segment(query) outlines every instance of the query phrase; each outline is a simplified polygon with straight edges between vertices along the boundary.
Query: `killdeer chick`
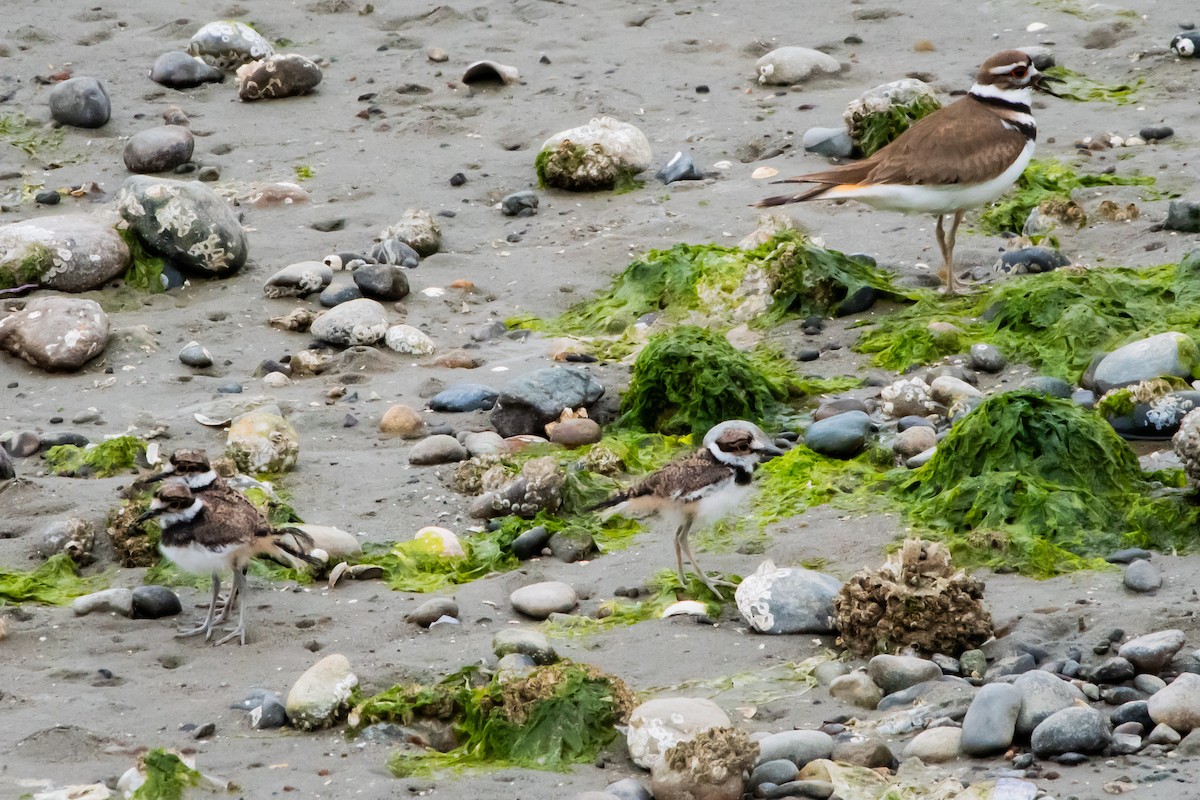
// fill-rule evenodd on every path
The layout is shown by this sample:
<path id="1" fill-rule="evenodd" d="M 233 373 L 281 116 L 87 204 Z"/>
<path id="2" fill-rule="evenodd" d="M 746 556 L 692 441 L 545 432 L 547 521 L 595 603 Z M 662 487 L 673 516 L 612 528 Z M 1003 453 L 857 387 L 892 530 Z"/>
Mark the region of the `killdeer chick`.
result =
<path id="1" fill-rule="evenodd" d="M 160 549 L 163 555 L 185 571 L 199 574 L 210 573 L 212 578 L 212 596 L 204 622 L 196 628 L 180 632 L 180 638 L 203 634 L 206 640 L 211 639 L 215 626 L 225 621 L 237 597 L 245 592 L 246 568 L 252 558 L 260 555 L 282 558 L 286 555 L 310 562 L 317 561 L 302 549 L 298 550 L 284 536 L 289 533 L 304 548 L 311 548 L 312 540 L 306 533 L 294 528 L 274 530 L 259 510 L 231 489 L 237 500 L 222 492 L 193 492 L 182 479 L 168 479 L 159 486 L 148 510 L 137 522 L 156 519 L 161 527 Z M 238 623 L 234 630 L 214 643 L 219 645 L 236 638 L 244 645 L 246 640 L 244 602 L 239 604 Z M 233 572 L 232 588 L 225 604 L 219 604 L 221 574 L 226 571 Z"/>
<path id="2" fill-rule="evenodd" d="M 692 528 L 713 523 L 732 511 L 749 493 L 752 474 L 758 463 L 783 454 L 758 426 L 742 419 L 719 423 L 705 434 L 702 448 L 690 455 L 668 464 L 641 481 L 598 505 L 594 509 L 611 509 L 611 513 L 657 514 L 675 527 L 674 544 L 680 581 L 684 581 L 683 556 L 684 552 L 702 581 L 719 599 L 723 596 L 699 565 L 687 539 Z"/>
<path id="3" fill-rule="evenodd" d="M 817 185 L 796 194 L 771 197 L 756 203 L 760 208 L 819 199 L 841 200 L 854 199 L 880 209 L 912 213 L 929 213 L 937 216 L 936 234 L 943 261 L 941 273 L 949 294 L 959 291 L 952 264 L 956 233 L 965 210 L 991 202 L 1008 190 L 1022 173 L 1033 155 L 1037 130 L 1030 108 L 1032 87 L 1054 94 L 1044 83 L 1059 80 L 1039 73 L 1026 53 L 1008 49 L 984 61 L 967 96 L 920 119 L 889 144 L 864 160 L 780 181 L 784 183 L 809 183 Z M 943 228 L 943 218 L 953 216 L 948 234 Z"/>

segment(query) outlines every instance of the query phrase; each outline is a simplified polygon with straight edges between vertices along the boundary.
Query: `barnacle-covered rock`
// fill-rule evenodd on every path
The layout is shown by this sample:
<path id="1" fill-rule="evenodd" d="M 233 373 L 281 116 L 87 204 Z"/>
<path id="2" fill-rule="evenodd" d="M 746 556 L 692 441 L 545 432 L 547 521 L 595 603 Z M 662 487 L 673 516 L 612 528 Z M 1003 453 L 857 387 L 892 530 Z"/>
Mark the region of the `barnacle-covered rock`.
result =
<path id="1" fill-rule="evenodd" d="M 43 558 L 48 558 L 58 553 L 65 553 L 77 564 L 82 566 L 92 563 L 94 559 L 95 531 L 90 523 L 78 517 L 70 517 L 63 520 L 53 521 L 43 529 L 40 535 L 40 541 L 36 546 L 37 554 Z"/>
<path id="2" fill-rule="evenodd" d="M 941 102 L 931 87 L 920 80 L 908 78 L 872 88 L 849 104 L 843 116 L 851 137 L 865 156 L 869 156 L 896 138 L 916 121 L 941 107 Z"/>
<path id="3" fill-rule="evenodd" d="M 1200 408 L 1189 412 L 1183 418 L 1178 431 L 1172 439 L 1173 450 L 1178 457 L 1189 480 L 1194 485 L 1200 485 Z"/>
<path id="4" fill-rule="evenodd" d="M 1126 438 L 1133 439 L 1165 440 L 1175 435 L 1186 415 L 1200 405 L 1200 392 L 1178 388 L 1185 384 L 1180 380 L 1157 378 L 1110 390 L 1097 401 L 1096 407 L 1119 434 Z"/>
<path id="5" fill-rule="evenodd" d="M 894 419 L 915 415 L 921 417 L 945 412 L 945 408 L 931 398 L 931 388 L 920 378 L 902 378 L 883 388 L 880 397 L 880 410 L 884 417 Z"/>
<path id="6" fill-rule="evenodd" d="M 984 584 L 952 565 L 949 550 L 942 544 L 909 538 L 879 569 L 863 569 L 848 580 L 835 600 L 835 621 L 844 645 L 859 656 L 894 652 L 907 646 L 926 653 L 956 654 L 979 646 L 992 635 L 992 619 L 982 600 Z"/>
<path id="7" fill-rule="evenodd" d="M 198 181 L 182 181 L 138 175 L 128 177 L 117 197 L 117 208 L 132 230 L 151 251 L 166 256 L 183 269 L 206 276 L 223 276 L 238 270 L 248 257 L 247 241 L 239 220 L 229 205 L 206 185 Z"/>
<path id="8" fill-rule="evenodd" d="M 245 23 L 234 21 L 216 21 L 204 25 L 192 36 L 187 49 L 188 54 L 200 58 L 208 64 L 221 70 L 232 71 L 241 65 L 274 55 L 274 48 L 266 38 Z"/>
<path id="9" fill-rule="evenodd" d="M 561 504 L 565 477 L 556 457 L 544 456 L 526 462 L 519 475 L 509 480 L 503 466 L 493 467 L 481 476 L 482 493 L 472 505 L 470 511 L 471 516 L 484 519 L 511 515 L 531 517 L 541 510 L 556 511 Z"/>
<path id="10" fill-rule="evenodd" d="M 382 241 L 397 239 L 408 245 L 422 257 L 426 257 L 439 251 L 442 241 L 442 233 L 440 227 L 429 212 L 423 209 L 405 209 L 399 221 L 385 228 L 378 237 Z"/>
<path id="11" fill-rule="evenodd" d="M 652 770 L 652 793 L 657 800 L 740 800 L 745 790 L 744 772 L 753 766 L 757 758 L 758 748 L 743 730 L 732 727 L 718 727 L 701 731 L 694 738 L 678 743 L 666 751 L 662 759 L 655 764 Z"/>
<path id="12" fill-rule="evenodd" d="M 240 99 L 244 101 L 285 98 L 307 94 L 320 84 L 322 77 L 321 69 L 315 62 L 297 54 L 275 54 L 258 61 L 245 64 L 238 68 L 236 74 Z"/>
<path id="13" fill-rule="evenodd" d="M 542 146 L 535 163 L 540 184 L 577 191 L 618 188 L 631 182 L 633 176 L 649 168 L 652 158 L 649 140 L 637 127 L 608 117 L 598 117 L 586 125 L 560 132 L 549 138 Z"/>

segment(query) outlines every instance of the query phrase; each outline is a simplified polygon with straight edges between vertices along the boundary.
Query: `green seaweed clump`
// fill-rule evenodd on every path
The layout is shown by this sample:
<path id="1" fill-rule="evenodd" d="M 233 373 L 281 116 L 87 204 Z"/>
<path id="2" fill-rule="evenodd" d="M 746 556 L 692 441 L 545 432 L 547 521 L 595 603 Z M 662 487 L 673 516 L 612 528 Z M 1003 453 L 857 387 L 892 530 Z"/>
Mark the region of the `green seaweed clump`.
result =
<path id="1" fill-rule="evenodd" d="M 1007 568 L 1038 576 L 1103 565 L 1103 556 L 1120 548 L 1184 549 L 1196 541 L 1200 527 L 1200 508 L 1188 504 L 1172 487 L 1185 486 L 1179 471 L 1144 473 L 1131 449 L 1100 416 L 1069 401 L 1016 390 L 989 398 L 952 429 L 928 464 L 902 478 L 893 490 L 913 522 L 926 527 L 945 541 L 958 561 Z"/>
<path id="2" fill-rule="evenodd" d="M 358 703 L 349 716 L 353 732 L 378 721 L 410 724 L 415 720 L 434 719 L 452 723 L 459 745 L 448 752 L 395 753 L 389 761 L 389 769 L 398 777 L 430 774 L 439 769 L 517 766 L 546 770 L 565 771 L 572 764 L 593 761 L 602 748 L 616 737 L 615 725 L 626 721 L 637 700 L 622 680 L 591 666 L 564 662 L 534 669 L 530 674 L 515 678 L 497 673 L 485 682 L 477 667 L 465 667 L 433 685 L 414 684 L 398 685 Z"/>
<path id="3" fill-rule="evenodd" d="M 1144 79 L 1139 77 L 1131 83 L 1112 85 L 1106 85 L 1064 67 L 1054 66 L 1044 71 L 1046 75 L 1060 79 L 1063 83 L 1055 83 L 1051 88 L 1060 97 L 1081 102 L 1097 101 L 1125 105 L 1137 102 L 1136 93 L 1144 84 Z"/>
<path id="4" fill-rule="evenodd" d="M 0 568 L 0 604 L 30 602 L 51 605 L 65 605 L 75 598 L 99 590 L 105 581 L 101 576 L 81 577 L 74 561 L 66 553 L 58 553 L 48 559 L 35 570 L 25 571 Z"/>
<path id="5" fill-rule="evenodd" d="M 139 758 L 146 775 L 144 783 L 133 793 L 131 800 L 183 800 L 186 790 L 199 785 L 202 778 L 200 773 L 183 762 L 176 752 L 156 747 Z"/>
<path id="6" fill-rule="evenodd" d="M 832 459 L 816 453 L 802 444 L 797 444 L 784 454 L 761 465 L 757 471 L 759 476 L 757 493 L 753 502 L 753 516 L 762 526 L 797 515 L 809 508 L 837 501 L 842 508 L 861 507 L 864 496 L 859 491 L 882 482 L 891 460 L 888 454 L 886 463 L 873 449 L 851 460 Z M 870 492 L 870 502 L 877 511 L 882 497 Z"/>
<path id="7" fill-rule="evenodd" d="M 42 123 L 19 112 L 0 115 L 0 140 L 21 150 L 33 158 L 38 158 L 39 151 L 55 149 L 62 144 L 64 135 L 61 129 L 46 128 Z"/>
<path id="8" fill-rule="evenodd" d="M 126 285 L 139 290 L 151 293 L 163 292 L 166 288 L 162 276 L 167 262 L 166 259 L 149 251 L 134 231 L 127 227 L 117 227 L 117 232 L 128 247 L 131 257 L 130 264 L 124 275 Z"/>
<path id="9" fill-rule="evenodd" d="M 940 101 L 932 94 L 916 94 L 911 102 L 904 104 L 889 104 L 885 109 L 879 110 L 871 109 L 869 113 L 856 114 L 849 122 L 850 134 L 864 157 L 870 156 L 897 138 L 917 121 L 942 107 Z"/>
<path id="10" fill-rule="evenodd" d="M 0 259 L 0 289 L 9 289 L 34 284 L 40 284 L 42 274 L 52 267 L 54 255 L 48 246 L 40 244 L 30 244 L 24 248 L 24 257 L 18 260 Z"/>
<path id="11" fill-rule="evenodd" d="M 1070 193 L 1076 189 L 1118 185 L 1154 185 L 1155 177 L 1144 175 L 1123 176 L 1112 174 L 1080 174 L 1066 164 L 1050 159 L 1031 161 L 1017 181 L 1014 192 L 1005 199 L 983 210 L 979 217 L 979 228 L 986 233 L 997 234 L 1008 232 L 1020 234 L 1031 212 L 1045 203 L 1070 203 Z"/>
<path id="12" fill-rule="evenodd" d="M 146 450 L 146 442 L 135 436 L 126 435 L 115 437 L 89 446 L 60 445 L 52 447 L 45 453 L 45 460 L 56 475 L 78 476 L 81 472 L 90 472 L 101 478 L 106 478 L 137 467 L 137 460 Z"/>
<path id="13" fill-rule="evenodd" d="M 307 165 L 296 165 L 292 168 L 298 181 L 302 181 L 309 180 L 315 176 L 315 172 L 311 166 Z"/>
<path id="14" fill-rule="evenodd" d="M 726 420 L 739 419 L 761 422 L 773 416 L 789 394 L 784 376 L 768 373 L 756 367 L 749 357 L 733 348 L 722 335 L 694 326 L 679 326 L 652 338 L 639 355 L 633 367 L 630 387 L 621 400 L 622 416 L 618 424 L 639 426 L 647 430 L 673 434 L 690 433 L 698 442 L 711 427 Z"/>
<path id="15" fill-rule="evenodd" d="M 664 609 L 684 598 L 705 603 L 710 618 L 717 620 L 724 605 L 734 601 L 730 595 L 721 600 L 700 579 L 694 572 L 687 572 L 683 583 L 675 569 L 663 569 L 649 579 L 646 586 L 650 593 L 647 598 L 631 601 L 614 598 L 601 603 L 595 617 L 579 615 L 556 615 L 556 619 L 542 623 L 542 630 L 549 636 L 581 636 L 661 618 Z M 720 579 L 735 585 L 741 583 L 741 576 L 725 574 Z"/>
<path id="16" fill-rule="evenodd" d="M 617 193 L 624 193 L 643 186 L 636 178 L 636 173 L 611 155 L 598 143 L 585 147 L 564 139 L 557 147 L 548 148 L 539 152 L 535 159 L 535 167 L 539 188 L 553 187 L 573 191 L 613 190 Z"/>

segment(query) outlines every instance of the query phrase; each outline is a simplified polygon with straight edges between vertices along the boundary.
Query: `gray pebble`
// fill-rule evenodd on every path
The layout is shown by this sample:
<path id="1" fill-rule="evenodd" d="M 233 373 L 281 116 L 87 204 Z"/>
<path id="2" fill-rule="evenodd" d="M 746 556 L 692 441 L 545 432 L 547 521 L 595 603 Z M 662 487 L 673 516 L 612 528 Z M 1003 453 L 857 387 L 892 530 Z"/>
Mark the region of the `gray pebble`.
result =
<path id="1" fill-rule="evenodd" d="M 1162 578 L 1157 569 L 1149 560 L 1137 559 L 1130 563 L 1126 568 L 1123 579 L 1124 586 L 1134 592 L 1143 593 L 1155 591 L 1162 586 Z"/>
<path id="2" fill-rule="evenodd" d="M 526 190 L 507 195 L 501 202 L 501 211 L 506 216 L 514 216 L 527 217 L 536 214 L 539 204 L 539 197 L 533 190 Z"/>
<path id="3" fill-rule="evenodd" d="M 182 612 L 181 603 L 177 595 L 169 588 L 157 585 L 144 585 L 134 589 L 132 593 L 132 614 L 134 618 L 149 619 L 156 619 L 176 615 Z"/>
<path id="4" fill-rule="evenodd" d="M 521 533 L 513 542 L 511 548 L 514 556 L 521 560 L 527 560 L 541 555 L 543 550 L 548 544 L 551 534 L 544 526 L 536 526 Z"/>
<path id="5" fill-rule="evenodd" d="M 83 128 L 99 128 L 108 122 L 111 112 L 111 105 L 103 84 L 94 77 L 74 77 L 58 84 L 49 92 L 49 102 L 51 117 L 60 124 Z"/>
<path id="6" fill-rule="evenodd" d="M 123 159 L 127 169 L 132 173 L 147 174 L 173 170 L 191 159 L 194 148 L 194 136 L 188 128 L 178 125 L 165 125 L 136 133 L 127 140 L 123 150 Z"/>
<path id="7" fill-rule="evenodd" d="M 971 346 L 969 353 L 971 368 L 980 371 L 990 373 L 998 373 L 1005 369 L 1007 362 L 1004 356 L 998 348 L 993 345 L 984 343 L 979 343 Z"/>
<path id="8" fill-rule="evenodd" d="M 454 598 L 436 597 L 428 600 L 418 606 L 405 617 L 406 621 L 427 628 L 443 616 L 453 617 L 457 618 L 460 609 Z"/>
<path id="9" fill-rule="evenodd" d="M 179 360 L 184 364 L 196 368 L 206 368 L 213 365 L 214 360 L 210 352 L 196 341 L 192 341 L 183 347 L 179 354 Z"/>

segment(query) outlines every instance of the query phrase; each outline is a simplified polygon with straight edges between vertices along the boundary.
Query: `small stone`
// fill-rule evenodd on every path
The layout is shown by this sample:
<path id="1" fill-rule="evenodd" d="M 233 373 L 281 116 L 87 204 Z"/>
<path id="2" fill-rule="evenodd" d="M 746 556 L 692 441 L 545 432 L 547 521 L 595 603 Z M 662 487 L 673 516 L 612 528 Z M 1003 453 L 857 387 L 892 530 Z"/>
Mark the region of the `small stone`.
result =
<path id="1" fill-rule="evenodd" d="M 1150 551 L 1139 548 L 1130 548 L 1117 551 L 1107 556 L 1105 560 L 1109 563 L 1128 564 L 1135 560 L 1141 559 L 1149 560 L 1153 557 Z"/>
<path id="2" fill-rule="evenodd" d="M 384 339 L 390 326 L 385 309 L 375 300 L 363 298 L 343 303 L 319 315 L 312 324 L 309 332 L 320 341 L 330 344 L 347 347 L 359 345 L 373 345 Z"/>
<path id="3" fill-rule="evenodd" d="M 553 613 L 568 613 L 578 605 L 578 598 L 574 589 L 568 584 L 558 581 L 547 581 L 524 586 L 512 592 L 509 599 L 515 609 L 526 616 L 543 621 Z"/>
<path id="4" fill-rule="evenodd" d="M 832 158 L 849 158 L 854 152 L 854 143 L 848 131 L 843 127 L 834 128 L 814 127 L 805 131 L 802 138 L 802 145 L 806 151 Z"/>
<path id="5" fill-rule="evenodd" d="M 109 319 L 99 304 L 92 300 L 52 295 L 34 297 L 27 302 L 22 309 L 0 319 L 0 348 L 47 372 L 71 372 L 79 370 L 89 361 L 102 353 L 108 344 L 110 329 Z"/>
<path id="6" fill-rule="evenodd" d="M 573 563 L 588 559 L 597 552 L 597 546 L 593 537 L 585 532 L 575 532 L 561 531 L 551 535 L 547 545 L 550 549 L 554 557 L 566 563 Z"/>
<path id="7" fill-rule="evenodd" d="M 864 402 L 855 398 L 840 398 L 822 402 L 813 413 L 813 421 L 821 421 L 851 411 L 859 411 L 866 414 L 869 410 Z"/>
<path id="8" fill-rule="evenodd" d="M 1093 668 L 1090 674 L 1093 682 L 1105 684 L 1116 684 L 1132 679 L 1135 673 L 1134 666 L 1126 659 L 1119 656 L 1110 658 Z"/>
<path id="9" fill-rule="evenodd" d="M 873 710 L 877 707 L 883 696 L 883 692 L 865 672 L 853 672 L 834 679 L 829 685 L 829 693 L 835 698 L 847 703 L 860 707 Z"/>
<path id="10" fill-rule="evenodd" d="M 1105 356 L 1096 367 L 1093 378 L 1097 391 L 1102 392 L 1147 380 L 1163 377 L 1179 377 L 1189 380 L 1193 370 L 1200 366 L 1200 354 L 1196 346 L 1186 334 L 1172 331 L 1151 336 L 1121 347 Z"/>
<path id="11" fill-rule="evenodd" d="M 1064 380 L 1056 377 L 1039 375 L 1026 378 L 1019 384 L 1019 388 L 1026 389 L 1048 396 L 1066 399 L 1070 397 L 1073 390 L 1070 384 Z"/>
<path id="12" fill-rule="evenodd" d="M 548 544 L 551 534 L 544 526 L 536 526 L 521 533 L 513 542 L 511 548 L 514 556 L 523 561 L 541 555 L 543 550 Z"/>
<path id="13" fill-rule="evenodd" d="M 885 768 L 892 769 L 895 765 L 895 758 L 887 744 L 879 738 L 851 733 L 845 733 L 835 737 L 831 760 L 863 767 L 868 769 Z"/>
<path id="14" fill-rule="evenodd" d="M 571 449 L 595 443 L 601 440 L 603 434 L 600 425 L 592 419 L 586 418 L 574 418 L 555 424 L 548 438 L 553 443 L 560 444 Z"/>
<path id="15" fill-rule="evenodd" d="M 467 433 L 460 436 L 460 440 L 471 456 L 504 454 L 509 451 L 505 440 L 493 431 L 483 431 L 481 432 Z"/>
<path id="16" fill-rule="evenodd" d="M 1129 661 L 1137 672 L 1157 674 L 1168 664 L 1173 656 L 1182 648 L 1185 641 L 1184 631 L 1177 629 L 1169 629 L 1134 638 L 1119 647 L 1119 656 Z"/>
<path id="17" fill-rule="evenodd" d="M 355 270 L 352 277 L 364 296 L 387 301 L 401 300 L 410 293 L 409 282 L 404 268 L 387 263 L 364 265 Z"/>
<path id="18" fill-rule="evenodd" d="M 1070 264 L 1070 260 L 1057 250 L 1048 247 L 1034 246 L 1005 252 L 996 263 L 996 269 L 1002 273 L 1022 274 L 1041 273 L 1050 271 Z"/>
<path id="19" fill-rule="evenodd" d="M 16 477 L 16 471 L 11 459 L 6 449 L 0 446 L 0 481 L 10 480 Z"/>
<path id="20" fill-rule="evenodd" d="M 982 392 L 964 380 L 947 375 L 942 375 L 933 379 L 930 385 L 931 395 L 934 400 L 947 406 L 973 398 L 982 398 Z"/>
<path id="21" fill-rule="evenodd" d="M 288 718 L 286 707 L 274 694 L 268 693 L 262 697 L 261 704 L 251 709 L 250 714 L 251 727 L 258 730 L 280 728 L 287 724 Z"/>
<path id="22" fill-rule="evenodd" d="M 1156 675 L 1148 674 L 1138 674 L 1133 681 L 1133 688 L 1144 695 L 1152 695 L 1166 687 L 1166 681 Z"/>
<path id="23" fill-rule="evenodd" d="M 507 628 L 499 631 L 493 638 L 492 645 L 494 654 L 499 658 L 510 653 L 520 653 L 530 657 L 539 665 L 547 665 L 558 661 L 558 655 L 543 634 L 536 630 L 525 628 Z"/>
<path id="24" fill-rule="evenodd" d="M 828 759 L 832 756 L 833 740 L 830 735 L 820 731 L 800 730 L 792 730 L 770 734 L 759 741 L 759 764 L 778 759 L 786 759 L 801 769 L 812 760 Z"/>
<path id="25" fill-rule="evenodd" d="M 1172 127 L 1164 125 L 1142 127 L 1138 132 L 1138 136 L 1148 142 L 1160 141 L 1169 138 L 1175 134 Z"/>
<path id="26" fill-rule="evenodd" d="M 1139 700 L 1126 703 L 1113 710 L 1110 716 L 1110 720 L 1114 725 L 1118 725 L 1129 722 L 1135 722 L 1141 724 L 1144 729 L 1151 729 L 1156 724 L 1149 714 L 1148 700 Z"/>
<path id="27" fill-rule="evenodd" d="M 1195 729 L 1183 737 L 1183 738 L 1176 747 L 1174 751 L 1177 756 L 1188 756 L 1186 757 L 1200 756 L 1200 729 Z"/>
<path id="28" fill-rule="evenodd" d="M 226 76 L 222 71 L 184 52 L 175 51 L 162 54 L 155 61 L 148 77 L 155 82 L 170 88 L 181 89 L 192 88 L 210 82 L 222 82 Z"/>
<path id="29" fill-rule="evenodd" d="M 1185 672 L 1176 677 L 1168 686 L 1151 696 L 1147 704 L 1148 713 L 1153 721 L 1158 724 L 1166 724 L 1180 734 L 1186 734 L 1200 727 L 1200 674 Z"/>
<path id="30" fill-rule="evenodd" d="M 1162 578 L 1155 566 L 1149 561 L 1139 559 L 1132 562 L 1126 567 L 1123 579 L 1124 586 L 1134 592 L 1143 593 L 1155 591 L 1162 586 Z"/>
<path id="31" fill-rule="evenodd" d="M 527 217 L 536 214 L 539 204 L 539 198 L 535 191 L 526 190 L 507 195 L 501 202 L 501 209 L 503 214 L 510 217 L 519 216 Z"/>
<path id="32" fill-rule="evenodd" d="M 1175 230 L 1190 233 L 1200 232 L 1200 203 L 1181 199 L 1170 201 L 1167 218 L 1163 226 L 1167 230 Z"/>
<path id="33" fill-rule="evenodd" d="M 405 405 L 398 404 L 390 407 L 385 411 L 379 425 L 380 432 L 385 434 L 398 435 L 404 438 L 417 438 L 423 435 L 426 427 L 423 419 L 418 412 Z"/>
<path id="34" fill-rule="evenodd" d="M 321 82 L 323 76 L 320 67 L 314 62 L 297 54 L 272 54 L 258 61 L 247 63 L 237 68 L 236 74 L 239 98 L 244 101 L 284 98 L 308 94 Z"/>
<path id="35" fill-rule="evenodd" d="M 459 614 L 459 606 L 453 598 L 435 597 L 422 603 L 405 617 L 406 622 L 418 625 L 423 628 L 427 628 L 443 616 L 457 618 Z"/>
<path id="36" fill-rule="evenodd" d="M 906 745 L 902 753 L 902 758 L 916 757 L 925 763 L 941 763 L 954 760 L 961 755 L 962 729 L 954 727 L 938 727 L 925 730 L 920 733 Z"/>
<path id="37" fill-rule="evenodd" d="M 1072 706 L 1051 714 L 1036 727 L 1031 736 L 1031 746 L 1036 755 L 1043 758 L 1071 752 L 1082 753 L 1096 753 L 1102 751 L 1110 741 L 1111 731 L 1108 721 L 1101 713 L 1087 706 Z"/>
<path id="38" fill-rule="evenodd" d="M 696 166 L 690 153 L 680 151 L 675 154 L 666 165 L 665 165 L 656 173 L 655 178 L 665 184 L 669 184 L 683 180 L 701 180 L 705 177 L 703 172 Z"/>
<path id="39" fill-rule="evenodd" d="M 132 593 L 132 614 L 134 618 L 149 619 L 157 619 L 181 613 L 182 609 L 178 596 L 169 588 L 157 585 L 144 585 L 134 589 Z"/>
<path id="40" fill-rule="evenodd" d="M 318 301 L 323 308 L 332 308 L 356 300 L 364 299 L 361 290 L 353 283 L 342 283 L 336 284 L 332 283 L 319 293 Z"/>
<path id="41" fill-rule="evenodd" d="M 17 433 L 4 443 L 5 450 L 12 456 L 18 458 L 25 458 L 36 454 L 41 446 L 41 440 L 39 434 L 33 431 L 22 431 Z"/>
<path id="42" fill-rule="evenodd" d="M 279 412 L 277 407 L 261 407 L 234 418 L 228 430 L 225 454 L 234 460 L 240 470 L 249 474 L 287 472 L 294 468 L 298 460 L 300 448 L 299 433 Z"/>
<path id="43" fill-rule="evenodd" d="M 333 270 L 322 262 L 310 260 L 291 264 L 273 274 L 265 283 L 263 288 L 264 294 L 267 298 L 303 297 L 315 292 L 319 292 L 329 286 L 333 278 Z"/>
<path id="44" fill-rule="evenodd" d="M 111 110 L 110 100 L 102 83 L 94 77 L 74 77 L 56 84 L 49 94 L 49 102 L 51 117 L 60 124 L 83 128 L 100 128 L 109 121 Z"/>
<path id="45" fill-rule="evenodd" d="M 55 205 L 59 204 L 61 200 L 61 196 L 57 190 L 44 190 L 37 192 L 34 196 L 35 202 L 42 205 Z"/>
<path id="46" fill-rule="evenodd" d="M 805 444 L 813 451 L 832 458 L 847 459 L 854 457 L 864 448 L 873 425 L 868 415 L 861 411 L 849 411 L 811 424 L 805 434 Z"/>
<path id="47" fill-rule="evenodd" d="M 293 725 L 303 731 L 332 726 L 349 705 L 353 690 L 358 686 L 358 677 L 352 672 L 348 659 L 342 654 L 332 654 L 322 659 L 303 673 L 290 690 L 285 704 L 288 717 Z"/>
<path id="48" fill-rule="evenodd" d="M 409 453 L 409 463 L 415 466 L 434 465 L 460 462 L 469 458 L 466 450 L 453 436 L 442 434 L 430 436 L 416 444 Z"/>
<path id="49" fill-rule="evenodd" d="M 439 412 L 450 413 L 492 409 L 495 405 L 499 396 L 499 392 L 487 386 L 473 383 L 451 385 L 437 394 L 429 400 L 428 405 L 431 410 Z"/>
<path id="50" fill-rule="evenodd" d="M 178 357 L 181 362 L 188 366 L 196 368 L 206 368 L 213 365 L 214 360 L 210 352 L 196 341 L 191 341 L 181 349 Z"/>
<path id="51" fill-rule="evenodd" d="M 431 338 L 416 327 L 405 324 L 389 326 L 384 338 L 386 346 L 393 351 L 404 354 L 417 355 L 430 355 L 436 350 L 435 345 Z"/>
<path id="52" fill-rule="evenodd" d="M 993 683 L 982 686 L 969 706 L 963 721 L 961 746 L 964 753 L 973 756 L 987 756 L 1002 753 L 1012 744 L 1021 704 L 1021 692 L 1011 684 Z"/>
<path id="53" fill-rule="evenodd" d="M 941 670 L 932 662 L 918 657 L 881 654 L 875 656 L 868 662 L 867 673 L 886 696 L 926 681 L 934 680 L 941 677 Z"/>
<path id="54" fill-rule="evenodd" d="M 1007 361 L 999 349 L 993 345 L 984 343 L 979 343 L 971 346 L 969 353 L 971 368 L 980 371 L 994 374 L 1003 371 L 1007 365 Z"/>
<path id="55" fill-rule="evenodd" d="M 96 611 L 117 613 L 126 617 L 131 617 L 133 613 L 133 593 L 129 588 L 117 587 L 81 596 L 72 601 L 72 608 L 76 616 L 83 616 Z"/>
<path id="56" fill-rule="evenodd" d="M 1150 744 L 1175 745 L 1179 744 L 1182 740 L 1182 736 L 1170 726 L 1166 724 L 1161 723 L 1156 725 L 1146 738 L 1146 742 Z"/>
<path id="57" fill-rule="evenodd" d="M 936 446 L 937 440 L 936 430 L 930 426 L 911 426 L 897 434 L 892 443 L 892 450 L 900 457 L 906 459 L 911 458 Z"/>
<path id="58" fill-rule="evenodd" d="M 754 768 L 750 776 L 750 788 L 756 788 L 765 783 L 780 784 L 795 780 L 799 774 L 799 767 L 788 759 L 777 759 L 772 761 L 761 762 Z"/>
<path id="59" fill-rule="evenodd" d="M 194 136 L 188 128 L 178 125 L 166 125 L 138 132 L 128 139 L 123 150 L 123 159 L 127 169 L 134 173 L 148 174 L 172 170 L 191 159 L 194 148 Z"/>
<path id="60" fill-rule="evenodd" d="M 842 68 L 836 59 L 822 52 L 808 48 L 793 46 L 787 46 L 775 49 L 758 59 L 755 65 L 758 83 L 772 85 L 791 85 L 803 82 L 813 77 L 825 74 L 837 74 Z"/>

